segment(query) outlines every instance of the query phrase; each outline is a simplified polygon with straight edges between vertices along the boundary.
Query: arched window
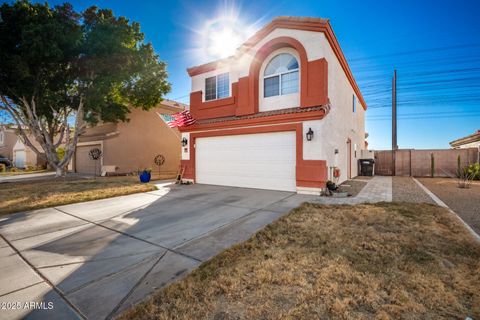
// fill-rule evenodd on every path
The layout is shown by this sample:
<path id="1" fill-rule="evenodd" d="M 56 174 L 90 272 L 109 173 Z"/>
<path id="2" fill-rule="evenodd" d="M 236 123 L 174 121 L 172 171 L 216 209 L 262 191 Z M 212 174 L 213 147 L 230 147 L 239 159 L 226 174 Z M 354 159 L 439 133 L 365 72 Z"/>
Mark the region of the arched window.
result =
<path id="1" fill-rule="evenodd" d="M 272 58 L 266 67 L 264 73 L 264 97 L 268 97 L 289 94 L 298 92 L 299 88 L 299 65 L 297 60 L 293 55 L 286 53 L 281 53 Z"/>

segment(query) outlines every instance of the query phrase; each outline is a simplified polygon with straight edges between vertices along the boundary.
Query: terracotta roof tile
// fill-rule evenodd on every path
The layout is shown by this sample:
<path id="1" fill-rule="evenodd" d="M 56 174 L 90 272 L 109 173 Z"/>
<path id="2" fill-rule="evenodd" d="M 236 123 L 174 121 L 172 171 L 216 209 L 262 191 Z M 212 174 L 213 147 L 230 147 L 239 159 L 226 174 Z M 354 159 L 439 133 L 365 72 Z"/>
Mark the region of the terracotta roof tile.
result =
<path id="1" fill-rule="evenodd" d="M 323 106 L 318 106 L 302 108 L 298 107 L 282 109 L 262 112 L 257 113 L 249 115 L 239 116 L 233 116 L 217 118 L 201 120 L 199 120 L 195 123 L 200 124 L 207 124 L 223 122 L 238 120 L 251 119 L 271 116 L 287 114 L 299 113 L 303 113 L 315 111 L 326 110 L 326 113 L 328 113 L 330 109 L 330 105 L 325 105 Z"/>

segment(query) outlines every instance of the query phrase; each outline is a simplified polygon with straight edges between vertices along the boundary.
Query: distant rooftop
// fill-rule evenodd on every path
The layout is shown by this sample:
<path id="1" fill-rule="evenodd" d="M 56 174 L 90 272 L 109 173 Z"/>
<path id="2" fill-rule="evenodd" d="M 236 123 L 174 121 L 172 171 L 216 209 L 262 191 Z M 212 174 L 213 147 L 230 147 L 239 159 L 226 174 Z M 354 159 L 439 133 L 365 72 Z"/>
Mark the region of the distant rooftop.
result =
<path id="1" fill-rule="evenodd" d="M 474 133 L 472 134 L 458 139 L 450 142 L 449 144 L 453 147 L 461 146 L 462 145 L 473 142 L 480 141 L 480 129 L 479 129 Z"/>

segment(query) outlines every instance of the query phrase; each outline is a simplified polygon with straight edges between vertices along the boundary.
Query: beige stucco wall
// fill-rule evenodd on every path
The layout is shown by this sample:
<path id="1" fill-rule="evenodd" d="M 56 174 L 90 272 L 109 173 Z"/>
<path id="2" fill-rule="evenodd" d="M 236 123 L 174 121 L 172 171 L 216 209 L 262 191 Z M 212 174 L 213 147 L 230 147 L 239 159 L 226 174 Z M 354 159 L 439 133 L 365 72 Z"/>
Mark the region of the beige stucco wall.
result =
<path id="1" fill-rule="evenodd" d="M 13 162 L 15 159 L 15 150 L 21 151 L 25 151 L 25 166 L 29 166 L 46 165 L 45 157 L 39 156 L 29 147 L 25 145 L 23 141 L 14 129 L 4 129 L 4 144 L 0 146 L 0 155 L 8 158 Z M 29 135 L 29 139 L 39 151 L 43 151 L 40 145 L 33 136 Z"/>
<path id="2" fill-rule="evenodd" d="M 348 162 L 347 147 L 347 139 L 351 139 L 352 157 L 351 161 L 352 167 L 352 177 L 357 175 L 358 167 L 357 163 L 361 156 L 361 150 L 365 149 L 365 111 L 362 107 L 356 95 L 356 112 L 352 113 L 352 97 L 355 93 L 332 49 L 322 34 L 321 41 L 325 57 L 328 62 L 328 94 L 331 104 L 331 109 L 330 113 L 322 124 L 321 132 L 321 136 L 328 140 L 327 147 L 325 148 L 327 164 L 329 166 L 338 166 L 341 170 L 340 182 L 347 180 L 347 166 Z M 339 153 L 335 157 L 334 148 L 338 148 Z M 357 151 L 357 155 L 355 158 L 355 144 Z"/>
<path id="3" fill-rule="evenodd" d="M 468 143 L 467 143 L 459 146 L 455 148 L 462 148 L 460 149 L 469 148 L 480 148 L 480 141 L 476 141 Z"/>
<path id="4" fill-rule="evenodd" d="M 26 145 L 20 137 L 17 137 L 17 140 L 13 148 L 13 154 L 12 158 L 15 162 L 15 154 L 14 156 L 15 151 L 25 151 L 25 166 L 46 166 L 47 162 L 41 146 L 35 139 L 33 136 L 29 135 L 29 139 L 32 143 L 37 149 L 39 151 L 43 153 L 41 155 L 37 155 L 35 151 Z"/>
<path id="5" fill-rule="evenodd" d="M 102 166 L 111 166 L 115 167 L 117 173 L 128 173 L 146 168 L 151 168 L 156 175 L 159 171 L 159 167 L 154 164 L 154 157 L 161 153 L 166 159 L 164 164 L 160 168 L 160 173 L 176 173 L 180 162 L 181 153 L 180 134 L 177 129 L 172 129 L 168 127 L 158 115 L 157 113 L 172 114 L 180 111 L 180 109 L 168 109 L 160 107 L 154 110 L 148 111 L 133 109 L 129 116 L 130 122 L 111 124 L 106 124 L 87 129 L 86 133 L 80 140 L 80 145 L 101 143 L 103 153 Z"/>
<path id="6" fill-rule="evenodd" d="M 17 141 L 18 138 L 14 130 L 8 129 L 4 129 L 0 128 L 4 133 L 4 142 L 0 147 L 0 155 L 5 157 L 12 161 L 13 158 L 13 150 L 14 146 Z"/>

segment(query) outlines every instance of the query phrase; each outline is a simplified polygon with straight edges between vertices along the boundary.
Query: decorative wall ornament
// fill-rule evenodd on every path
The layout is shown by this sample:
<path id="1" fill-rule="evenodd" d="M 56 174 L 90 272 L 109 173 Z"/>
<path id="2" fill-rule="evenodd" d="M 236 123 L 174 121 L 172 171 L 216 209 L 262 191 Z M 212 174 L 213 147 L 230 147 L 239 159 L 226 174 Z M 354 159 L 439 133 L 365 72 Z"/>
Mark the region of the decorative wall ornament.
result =
<path id="1" fill-rule="evenodd" d="M 97 172 L 97 166 L 98 160 L 100 160 L 103 154 L 101 150 L 98 148 L 93 148 L 89 151 L 88 155 L 91 160 L 95 161 L 95 167 L 94 178 L 96 178 Z"/>
<path id="2" fill-rule="evenodd" d="M 160 174 L 160 167 L 164 164 L 166 159 L 164 158 L 166 157 L 161 154 L 159 154 L 154 157 L 154 161 L 155 165 L 157 165 L 159 169 L 159 176 Z"/>

